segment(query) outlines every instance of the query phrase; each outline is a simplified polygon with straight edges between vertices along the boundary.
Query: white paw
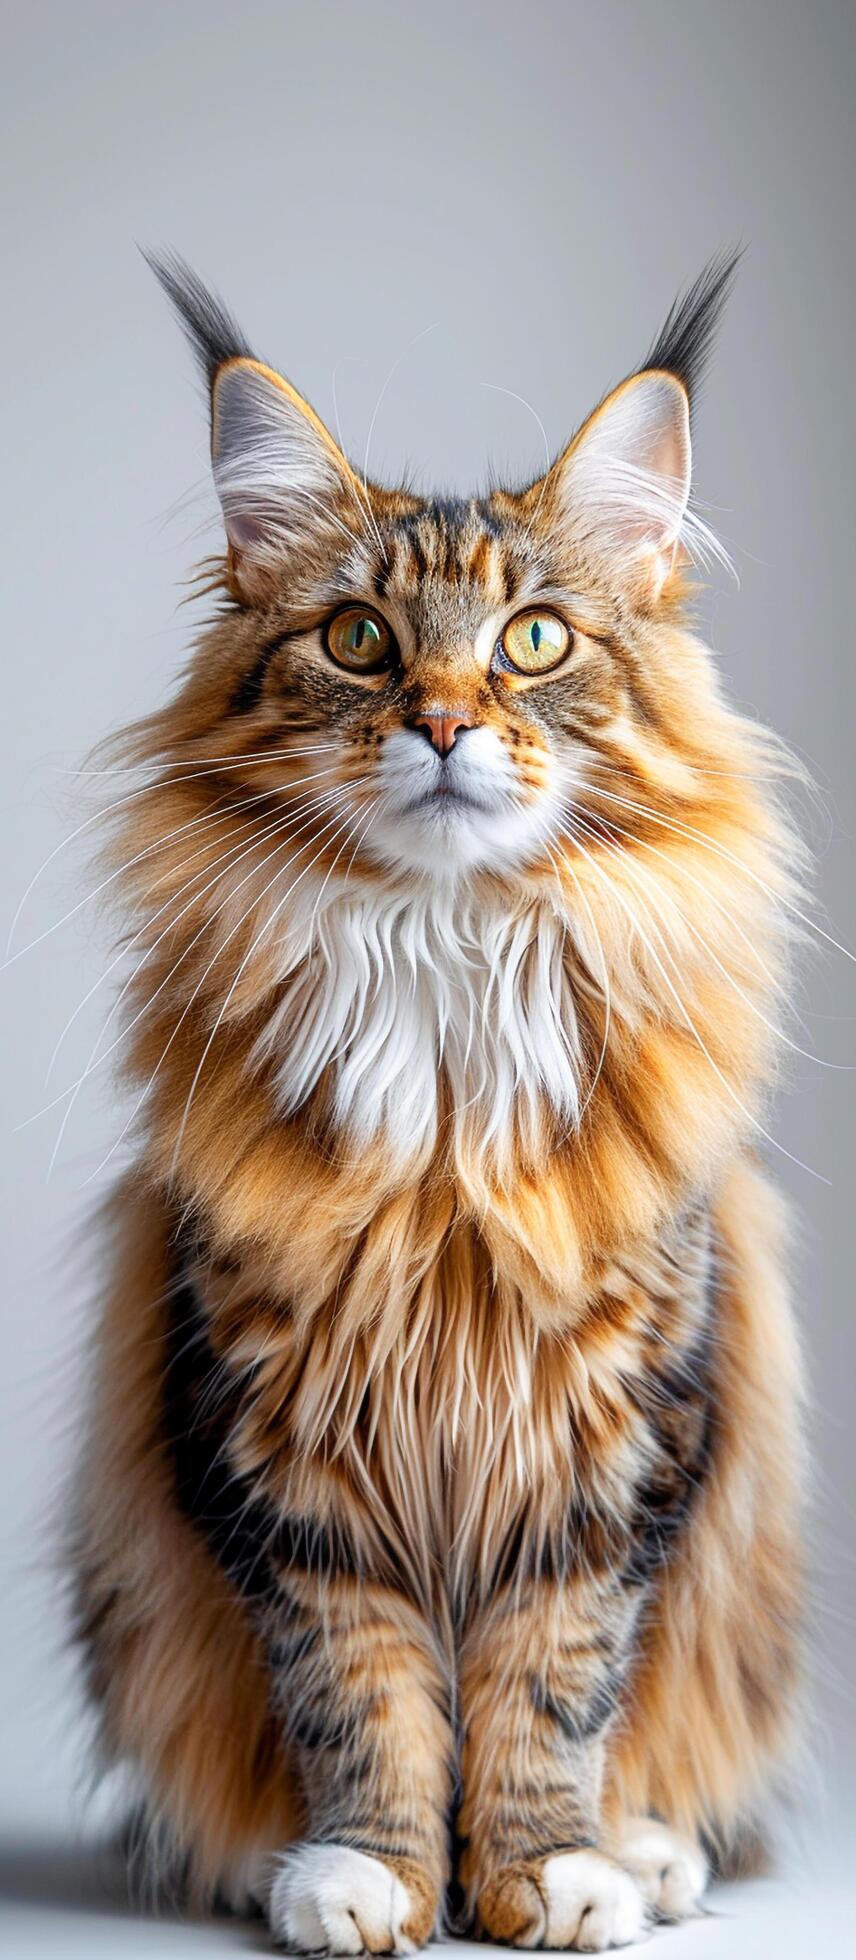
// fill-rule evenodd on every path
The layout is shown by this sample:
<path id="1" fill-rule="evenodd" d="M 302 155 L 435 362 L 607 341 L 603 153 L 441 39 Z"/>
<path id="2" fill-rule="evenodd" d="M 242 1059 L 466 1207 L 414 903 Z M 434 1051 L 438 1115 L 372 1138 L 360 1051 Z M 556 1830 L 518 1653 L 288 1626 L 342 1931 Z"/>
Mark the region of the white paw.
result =
<path id="1" fill-rule="evenodd" d="M 268 1893 L 268 1918 L 275 1942 L 291 1951 L 337 1955 L 413 1953 L 415 1944 L 400 1931 L 412 1907 L 409 1893 L 399 1878 L 380 1860 L 349 1847 L 304 1844 L 284 1854 L 276 1868 Z"/>
<path id="2" fill-rule="evenodd" d="M 545 1924 L 536 1943 L 551 1948 L 570 1948 L 585 1952 L 600 1952 L 608 1948 L 627 1945 L 640 1937 L 645 1928 L 645 1907 L 638 1888 L 626 1871 L 596 1851 L 582 1850 L 554 1855 L 545 1862 L 541 1876 L 545 1906 Z"/>
<path id="3" fill-rule="evenodd" d="M 616 1850 L 621 1862 L 632 1874 L 647 1904 L 666 1918 L 679 1919 L 691 1915 L 697 1908 L 707 1882 L 708 1870 L 704 1856 L 696 1844 L 655 1819 L 647 1818 L 630 1818 L 625 1823 L 618 1839 Z"/>

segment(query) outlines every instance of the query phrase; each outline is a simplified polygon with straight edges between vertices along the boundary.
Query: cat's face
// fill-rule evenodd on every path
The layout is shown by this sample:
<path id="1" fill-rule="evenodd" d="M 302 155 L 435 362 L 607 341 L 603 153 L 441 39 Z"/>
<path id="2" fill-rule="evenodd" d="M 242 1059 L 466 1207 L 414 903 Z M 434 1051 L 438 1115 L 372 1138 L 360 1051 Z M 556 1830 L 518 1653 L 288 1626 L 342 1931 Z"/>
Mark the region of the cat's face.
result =
<path id="1" fill-rule="evenodd" d="M 507 497 L 478 502 L 415 505 L 400 513 L 391 498 L 375 501 L 376 531 L 342 554 L 334 542 L 330 562 L 304 576 L 298 596 L 285 577 L 273 593 L 274 646 L 261 683 L 254 747 L 262 726 L 299 750 L 314 742 L 333 745 L 319 758 L 332 773 L 325 781 L 341 788 L 363 856 L 442 879 L 481 866 L 502 873 L 538 857 L 557 831 L 564 801 L 607 732 L 628 711 L 628 687 L 620 648 L 607 645 L 607 600 L 572 577 L 572 562 L 549 532 L 532 530 L 525 501 Z"/>
<path id="2" fill-rule="evenodd" d="M 378 532 L 342 556 L 334 543 L 330 565 L 305 578 L 298 598 L 286 576 L 273 592 L 274 644 L 260 688 L 261 723 L 248 743 L 252 752 L 263 728 L 281 746 L 332 743 L 322 759 L 347 798 L 363 854 L 441 878 L 472 868 L 518 869 L 559 835 L 563 806 L 607 763 L 638 768 L 652 731 L 642 698 L 645 624 L 608 586 L 596 563 L 559 527 L 529 525 L 534 500 L 503 497 L 484 502 L 420 506 L 401 516 L 377 506 Z"/>
<path id="3" fill-rule="evenodd" d="M 668 789 L 682 775 L 693 677 L 670 666 L 667 629 L 680 597 L 680 564 L 688 543 L 705 546 L 704 528 L 689 514 L 690 450 L 687 376 L 655 361 L 608 396 L 546 475 L 520 492 L 494 491 L 483 499 L 432 501 L 369 484 L 359 477 L 312 409 L 283 378 L 244 351 L 233 325 L 186 274 L 159 269 L 209 369 L 212 395 L 212 462 L 228 538 L 229 633 L 225 636 L 225 673 L 212 670 L 210 645 L 200 649 L 195 698 L 220 704 L 210 729 L 219 751 L 249 758 L 253 791 L 307 796 L 307 822 L 322 874 L 351 865 L 448 881 L 463 873 L 516 874 L 566 842 L 568 807 L 595 815 L 587 790 L 618 780 L 639 796 Z M 721 268 L 705 290 L 704 305 L 715 313 L 729 273 Z"/>

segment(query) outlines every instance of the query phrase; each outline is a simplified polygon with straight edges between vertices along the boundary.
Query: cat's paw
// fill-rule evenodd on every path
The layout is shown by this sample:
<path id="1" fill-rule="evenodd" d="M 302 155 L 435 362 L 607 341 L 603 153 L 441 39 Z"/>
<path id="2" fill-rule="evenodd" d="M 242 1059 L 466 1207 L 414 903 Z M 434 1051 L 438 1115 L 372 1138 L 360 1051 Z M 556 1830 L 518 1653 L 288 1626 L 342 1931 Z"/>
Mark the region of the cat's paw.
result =
<path id="1" fill-rule="evenodd" d="M 632 1943 L 645 1931 L 645 1906 L 637 1885 L 625 1869 L 597 1851 L 581 1849 L 504 1867 L 488 1881 L 479 1897 L 478 1914 L 482 1930 L 492 1939 L 524 1948 L 571 1949 L 582 1952 L 598 1952 Z"/>
<path id="2" fill-rule="evenodd" d="M 692 1915 L 697 1909 L 708 1879 L 707 1863 L 698 1845 L 655 1819 L 635 1816 L 626 1820 L 616 1842 L 617 1856 L 634 1878 L 647 1904 L 664 1918 L 679 1919 Z"/>
<path id="3" fill-rule="evenodd" d="M 336 1955 L 383 1954 L 411 1954 L 430 1936 L 436 1907 L 424 1874 L 405 1860 L 397 1860 L 397 1869 L 375 1857 L 346 1846 L 307 1843 L 294 1846 L 279 1859 L 268 1888 L 267 1911 L 274 1942 L 290 1951 Z"/>

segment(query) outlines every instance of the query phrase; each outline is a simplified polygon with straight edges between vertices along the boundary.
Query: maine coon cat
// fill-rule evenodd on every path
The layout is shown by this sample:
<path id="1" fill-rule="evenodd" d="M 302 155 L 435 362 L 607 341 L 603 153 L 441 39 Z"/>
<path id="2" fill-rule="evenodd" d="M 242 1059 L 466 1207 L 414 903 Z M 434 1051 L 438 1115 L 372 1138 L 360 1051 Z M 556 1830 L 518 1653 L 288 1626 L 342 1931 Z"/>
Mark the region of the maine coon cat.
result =
<path id="1" fill-rule="evenodd" d="M 124 737 L 114 842 L 136 963 L 122 998 L 130 1078 L 139 1085 L 137 1166 L 114 1197 L 112 1276 L 100 1327 L 74 1534 L 78 1618 L 105 1759 L 132 1766 L 151 1840 L 183 1866 L 194 1892 L 262 1902 L 276 1943 L 307 1952 L 412 1952 L 450 1912 L 458 1925 L 511 1944 L 601 1950 L 696 1908 L 711 1860 L 737 1856 L 787 1744 L 799 1683 L 799 1370 L 785 1289 L 779 1204 L 755 1155 L 775 1050 L 794 847 L 775 800 L 776 747 L 730 708 L 690 621 L 690 562 L 714 546 L 690 504 L 690 409 L 734 263 L 720 259 L 677 304 L 643 366 L 606 397 L 540 481 L 466 500 L 432 500 L 364 481 L 293 386 L 253 356 L 229 315 L 183 265 L 157 265 L 210 383 L 212 461 L 227 543 L 206 581 L 216 606 L 173 701 Z"/>

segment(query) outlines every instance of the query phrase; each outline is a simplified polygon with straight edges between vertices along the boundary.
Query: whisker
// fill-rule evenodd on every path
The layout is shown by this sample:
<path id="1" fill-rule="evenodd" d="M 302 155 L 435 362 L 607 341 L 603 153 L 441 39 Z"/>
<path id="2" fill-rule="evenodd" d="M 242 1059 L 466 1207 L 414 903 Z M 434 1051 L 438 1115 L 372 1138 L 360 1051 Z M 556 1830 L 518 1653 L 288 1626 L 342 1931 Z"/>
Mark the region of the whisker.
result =
<path id="1" fill-rule="evenodd" d="M 147 917 L 128 942 L 124 942 L 117 953 L 75 1009 L 55 1046 L 47 1074 L 45 1086 L 48 1082 L 64 1039 L 79 1014 L 110 974 L 127 956 L 139 941 L 164 913 L 211 869 L 217 874 L 170 920 L 164 930 L 155 941 L 135 970 L 137 974 L 164 937 L 175 928 L 186 910 L 217 883 L 223 868 L 230 858 L 235 862 L 239 862 L 242 856 L 247 855 L 254 842 L 260 841 L 268 832 L 266 828 L 255 831 L 245 850 L 241 850 L 241 844 L 247 837 L 247 823 L 240 823 L 230 834 L 237 837 L 238 842 L 228 848 L 210 863 L 203 866 L 200 871 L 187 880 Z M 304 797 L 289 814 L 295 817 L 319 799 L 310 794 L 308 798 Z M 165 872 L 150 888 L 150 896 L 166 881 L 170 874 Z M 205 849 L 204 845 L 201 851 L 184 860 L 183 869 L 199 855 L 204 855 Z M 271 820 L 270 829 L 275 828 L 282 816 L 281 812 L 279 818 Z"/>
<path id="2" fill-rule="evenodd" d="M 343 884 L 347 881 L 354 864 L 357 849 L 373 826 L 376 816 L 372 816 L 372 822 L 367 824 L 360 833 L 350 858 L 344 874 Z M 388 801 L 387 795 L 381 795 L 370 808 L 377 812 L 378 806 L 384 806 Z"/>
<path id="3" fill-rule="evenodd" d="M 438 327 L 439 322 L 433 322 L 414 336 L 407 344 L 390 369 L 380 391 L 370 420 L 366 442 L 362 478 L 364 491 L 368 496 L 368 471 L 370 447 L 380 409 L 392 380 L 408 355 L 419 342 Z"/>
<path id="4" fill-rule="evenodd" d="M 140 960 L 120 991 L 100 1032 L 82 1076 L 18 1127 L 22 1129 L 71 1096 L 72 1100 L 66 1112 L 49 1169 L 49 1175 L 73 1105 L 80 1090 L 89 1076 L 102 1066 L 150 1008 L 211 924 L 232 900 L 235 891 L 239 891 L 261 867 L 255 866 L 205 919 L 168 973 L 131 1022 L 96 1061 L 98 1048 L 128 991 L 162 942 L 176 927 L 181 917 L 221 880 L 225 861 L 232 858 L 231 869 L 267 838 L 273 835 L 286 835 L 295 830 L 297 816 L 305 813 L 307 806 L 312 811 L 307 823 L 295 831 L 297 835 L 314 820 L 316 813 L 342 794 L 338 788 L 304 800 L 303 809 L 293 812 L 288 818 L 280 817 L 256 833 L 251 841 L 235 855 L 235 846 L 217 860 L 215 875 L 184 905 L 176 916 L 170 919 Z M 159 914 L 155 913 L 152 919 L 148 919 L 131 942 L 132 946 L 154 922 Z M 111 964 L 115 965 L 129 948 L 123 950 Z M 172 897 L 159 911 L 167 910 L 172 901 Z M 262 864 L 271 860 L 267 856 Z"/>
<path id="5" fill-rule="evenodd" d="M 664 817 L 637 802 L 621 797 L 594 784 L 588 784 L 587 788 L 591 793 L 639 813 L 661 827 L 672 830 L 676 834 L 689 837 L 731 864 L 748 878 L 774 902 L 783 906 L 811 931 L 816 932 L 835 949 L 856 964 L 856 954 L 838 941 L 802 911 L 783 893 L 777 893 L 748 865 L 726 847 L 678 819 Z"/>
<path id="6" fill-rule="evenodd" d="M 217 961 L 234 936 L 243 926 L 253 909 L 252 904 L 247 907 L 239 920 L 227 935 L 221 946 L 216 950 L 212 959 L 208 964 L 192 992 L 167 1042 L 149 1079 L 128 1118 L 119 1136 L 115 1141 L 107 1155 L 83 1183 L 87 1184 L 100 1174 L 120 1146 L 148 1095 L 172 1045 L 183 1023 L 191 1009 L 201 989 Z M 284 865 L 279 866 L 274 876 L 263 889 L 259 897 L 263 898 L 282 873 L 300 852 L 293 854 Z M 268 863 L 280 847 L 278 845 L 263 862 Z M 148 1001 L 144 1012 L 153 1004 Z M 172 978 L 174 967 L 168 978 Z M 230 998 L 235 982 L 228 998 Z M 325 830 L 331 826 L 325 825 Z M 219 1026 L 219 1018 L 216 1026 Z"/>
<path id="7" fill-rule="evenodd" d="M 794 1041 L 785 1030 L 769 1019 L 729 972 L 692 918 L 682 912 L 675 898 L 654 874 L 648 874 L 624 848 L 617 835 L 611 847 L 620 854 L 625 867 L 639 877 L 652 882 L 660 896 L 670 905 L 685 928 L 690 931 L 743 1002 L 769 1030 L 771 1034 L 798 1055 L 818 1066 L 841 1072 L 853 1072 L 855 1065 L 835 1062 L 818 1056 Z M 750 939 L 730 913 L 702 883 L 684 868 L 682 872 L 706 898 L 710 899 L 740 937 L 767 977 L 775 984 L 775 979 Z M 645 840 L 637 839 L 621 826 L 608 824 L 604 818 L 604 828 L 636 843 L 645 844 Z M 648 845 L 664 862 L 669 863 L 668 857 L 654 846 Z M 600 834 L 587 826 L 590 835 Z"/>
<path id="8" fill-rule="evenodd" d="M 14 964 L 59 930 L 118 879 L 126 875 L 134 866 L 160 850 L 169 842 L 189 830 L 197 829 L 212 823 L 226 821 L 236 811 L 295 792 L 307 783 L 336 772 L 337 765 L 331 765 L 322 770 L 313 772 L 279 788 L 271 788 L 217 809 L 204 813 L 165 833 L 112 872 L 98 885 L 57 921 L 6 959 L 5 966 Z"/>
<path id="9" fill-rule="evenodd" d="M 371 822 L 364 826 L 357 839 L 342 880 L 343 890 L 352 867 L 360 844 L 371 829 L 374 819 L 373 815 Z M 350 1037 L 346 1033 L 338 1046 L 330 1055 L 326 1066 L 331 1067 L 346 1052 Z M 376 811 L 377 806 L 385 804 L 387 800 L 386 796 L 382 795 L 369 807 L 370 811 Z M 350 840 L 350 833 L 345 839 L 334 861 L 334 865 Z M 346 1167 L 346 1161 L 340 1157 L 342 1168 L 357 1168 L 356 1162 Z M 317 902 L 313 914 L 313 928 L 318 909 Z"/>
<path id="10" fill-rule="evenodd" d="M 572 865 L 566 861 L 566 868 L 573 879 L 587 912 L 600 957 L 605 1019 L 600 1051 L 594 1075 L 576 1118 L 575 1127 L 579 1132 L 584 1115 L 592 1100 L 605 1063 L 611 1025 L 611 991 L 608 967 L 602 942 L 587 895 Z M 554 865 L 561 892 L 561 882 L 558 863 L 548 843 L 546 849 Z"/>
<path id="11" fill-rule="evenodd" d="M 10 956 L 11 945 L 18 922 L 26 902 L 39 879 L 61 852 L 95 824 L 110 817 L 118 810 L 126 807 L 144 795 L 159 792 L 183 781 L 197 779 L 191 776 L 161 779 L 145 784 L 109 805 L 93 813 L 81 823 L 50 852 L 30 881 L 16 909 L 9 931 L 6 950 L 6 961 Z M 271 751 L 266 757 L 257 759 L 271 761 L 288 758 L 288 752 Z M 224 773 L 216 766 L 212 769 L 200 769 L 197 777 L 202 780 L 206 775 Z M 325 750 L 337 745 L 324 745 Z"/>
<path id="12" fill-rule="evenodd" d="M 524 541 L 528 540 L 539 513 L 546 490 L 551 466 L 551 455 L 549 442 L 543 421 L 531 403 L 521 395 L 510 388 L 489 382 L 483 382 L 479 385 L 495 392 L 499 392 L 516 401 L 526 408 L 537 424 L 544 444 L 545 460 L 545 467 L 538 498 L 528 524 L 523 533 Z"/>
<path id="13" fill-rule="evenodd" d="M 692 759 L 685 762 L 694 777 L 702 777 L 720 781 L 748 781 L 755 782 L 760 779 L 775 778 L 783 773 L 782 765 L 772 765 L 767 772 L 760 765 L 760 760 L 750 768 L 740 769 L 733 765 L 726 769 L 714 769 Z M 634 778 L 616 762 L 612 762 L 593 752 L 587 752 L 585 763 L 586 772 L 591 768 L 602 769 L 611 776 L 618 776 L 621 780 L 635 782 Z"/>
<path id="14" fill-rule="evenodd" d="M 740 1099 L 707 1048 L 684 1003 L 641 925 L 635 911 L 593 855 L 587 851 L 575 829 L 566 833 L 610 890 L 628 916 L 642 944 L 655 964 L 676 1003 L 685 1022 L 713 1071 L 734 1103 L 751 1125 L 774 1148 L 808 1174 L 827 1185 L 831 1181 L 796 1157 L 773 1137 Z M 671 957 L 662 935 L 658 933 L 667 959 Z"/>
<path id="15" fill-rule="evenodd" d="M 349 841 L 347 836 L 336 854 L 323 880 L 314 906 L 307 937 L 307 949 L 311 948 L 314 936 L 315 926 L 324 892 L 338 862 Z M 383 799 L 379 794 L 369 806 L 369 812 L 373 811 Z M 367 829 L 364 825 L 364 830 L 360 834 L 359 842 Z M 349 874 L 346 868 L 345 881 Z"/>
<path id="16" fill-rule="evenodd" d="M 263 750 L 222 755 L 207 756 L 203 751 L 189 758 L 164 756 L 158 760 L 115 765 L 106 769 L 86 767 L 72 770 L 63 768 L 57 772 L 75 777 L 96 778 L 127 774 L 138 774 L 149 768 L 196 768 L 200 763 L 233 764 L 282 758 L 298 758 L 339 748 L 337 742 L 325 742 L 303 747 L 277 751 L 269 747 Z"/>
<path id="17" fill-rule="evenodd" d="M 327 844 L 322 843 L 318 850 L 294 880 L 283 898 L 278 901 L 271 915 L 251 942 L 238 967 L 210 1033 L 195 1073 L 186 1102 L 174 1148 L 170 1176 L 174 1177 L 193 1098 L 207 1058 L 242 975 L 250 959 L 296 889 L 321 856 Z M 333 828 L 334 836 L 338 834 L 335 817 L 324 827 L 325 831 Z M 282 871 L 278 871 L 271 883 L 275 883 Z"/>
<path id="18" fill-rule="evenodd" d="M 384 559 L 385 565 L 389 563 L 387 548 L 377 523 L 365 485 L 360 485 L 357 477 L 348 484 L 367 516 L 377 543 Z M 337 362 L 333 369 L 331 383 L 336 431 L 340 450 L 344 455 L 345 451 L 342 433 L 337 390 L 337 376 L 340 363 Z"/>

